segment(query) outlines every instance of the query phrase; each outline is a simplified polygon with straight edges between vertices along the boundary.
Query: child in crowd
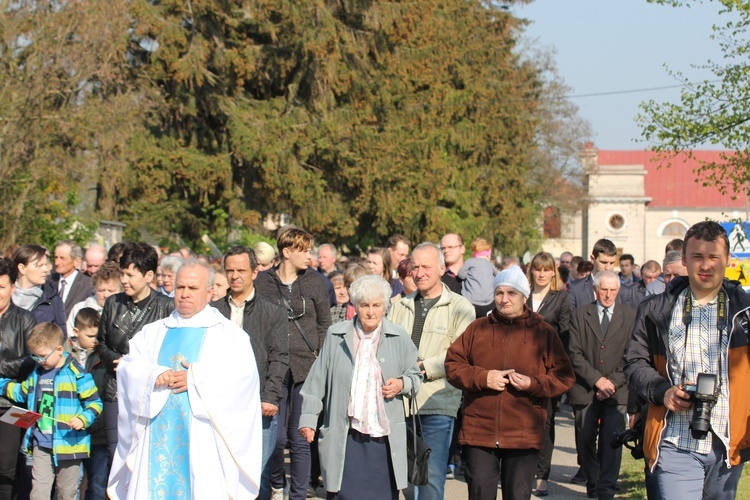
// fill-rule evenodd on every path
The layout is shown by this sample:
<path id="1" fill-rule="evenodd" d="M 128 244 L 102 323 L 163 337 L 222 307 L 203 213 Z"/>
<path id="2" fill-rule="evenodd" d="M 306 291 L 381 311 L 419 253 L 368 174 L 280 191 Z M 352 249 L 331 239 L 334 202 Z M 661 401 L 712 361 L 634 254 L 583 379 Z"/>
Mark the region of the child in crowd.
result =
<path id="1" fill-rule="evenodd" d="M 64 351 L 64 336 L 60 327 L 51 323 L 40 323 L 30 332 L 27 343 L 32 358 L 38 365 L 24 382 L 16 382 L 6 378 L 0 379 L 0 392 L 8 399 L 27 406 L 28 410 L 40 413 L 43 417 L 26 432 L 22 447 L 25 453 L 33 453 L 32 484 L 31 500 L 50 499 L 54 483 L 56 487 L 58 500 L 75 500 L 78 494 L 80 463 L 90 454 L 90 440 L 87 429 L 102 412 L 102 404 L 93 379 L 71 355 Z"/>
<path id="2" fill-rule="evenodd" d="M 89 429 L 91 444 L 90 457 L 83 461 L 87 479 L 87 485 L 84 500 L 106 500 L 106 491 L 109 469 L 107 443 L 103 415 L 99 415 Z M 91 375 L 99 391 L 103 391 L 106 380 L 106 371 L 99 357 L 97 350 L 98 343 L 97 338 L 100 315 L 94 308 L 82 308 L 76 316 L 73 330 L 77 336 L 78 348 L 85 354 L 84 361 L 86 371 Z"/>
<path id="3" fill-rule="evenodd" d="M 471 245 L 473 257 L 466 260 L 463 266 L 459 271 L 457 275 L 462 284 L 462 295 L 474 305 L 477 319 L 486 316 L 494 307 L 494 295 L 493 280 L 498 271 L 492 263 L 492 248 L 488 241 L 482 238 L 476 238 Z"/>

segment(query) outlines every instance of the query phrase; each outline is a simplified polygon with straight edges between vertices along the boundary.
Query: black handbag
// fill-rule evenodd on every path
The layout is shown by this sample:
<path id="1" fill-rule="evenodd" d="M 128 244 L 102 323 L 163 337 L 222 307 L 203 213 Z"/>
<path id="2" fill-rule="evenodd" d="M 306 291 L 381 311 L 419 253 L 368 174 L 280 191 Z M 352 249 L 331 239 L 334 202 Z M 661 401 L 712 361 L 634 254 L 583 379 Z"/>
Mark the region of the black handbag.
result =
<path id="1" fill-rule="evenodd" d="M 406 426 L 407 448 L 408 479 L 411 484 L 418 486 L 425 486 L 428 482 L 428 463 L 431 450 L 417 434 L 417 424 L 421 426 L 421 422 L 417 414 L 417 407 L 415 399 L 415 395 L 413 387 L 410 396 L 410 411 L 412 423 L 412 427 Z"/>

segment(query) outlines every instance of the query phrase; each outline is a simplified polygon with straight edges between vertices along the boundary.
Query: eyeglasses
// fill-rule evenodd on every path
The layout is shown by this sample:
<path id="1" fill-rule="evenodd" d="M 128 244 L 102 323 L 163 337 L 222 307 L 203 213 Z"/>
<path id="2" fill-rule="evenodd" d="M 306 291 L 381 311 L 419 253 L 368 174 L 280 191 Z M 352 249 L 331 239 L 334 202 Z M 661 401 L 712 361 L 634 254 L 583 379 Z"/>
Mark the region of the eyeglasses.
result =
<path id="1" fill-rule="evenodd" d="M 290 304 L 290 306 L 287 312 L 288 314 L 288 320 L 291 321 L 295 321 L 301 318 L 305 315 L 306 309 L 306 305 L 305 298 L 301 297 L 302 299 L 303 309 L 302 313 L 298 315 L 293 315 L 294 312 Z"/>
<path id="2" fill-rule="evenodd" d="M 57 350 L 57 346 L 55 349 L 54 349 L 44 357 L 40 357 L 33 354 L 29 356 L 36 362 L 40 364 L 41 364 L 45 363 Z M 61 346 L 63 345 L 59 346 L 58 347 L 63 347 Z"/>
<path id="3" fill-rule="evenodd" d="M 454 245 L 452 246 L 442 246 L 440 247 L 441 251 L 451 250 L 459 248 L 464 245 Z"/>

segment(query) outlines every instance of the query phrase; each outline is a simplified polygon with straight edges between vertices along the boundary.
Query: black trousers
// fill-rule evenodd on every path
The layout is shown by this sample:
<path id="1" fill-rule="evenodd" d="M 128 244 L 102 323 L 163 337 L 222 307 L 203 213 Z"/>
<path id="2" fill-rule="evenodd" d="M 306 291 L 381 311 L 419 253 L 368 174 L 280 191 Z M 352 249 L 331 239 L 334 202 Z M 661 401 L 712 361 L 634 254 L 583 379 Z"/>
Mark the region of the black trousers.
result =
<path id="1" fill-rule="evenodd" d="M 560 396 L 553 398 L 548 398 L 547 413 L 547 419 L 545 423 L 543 447 L 539 454 L 539 458 L 536 475 L 536 479 L 548 480 L 550 474 L 552 457 L 554 448 L 555 438 L 555 414 L 557 406 L 560 400 Z"/>
<path id="2" fill-rule="evenodd" d="M 119 410 L 117 401 L 112 402 L 104 401 L 103 404 L 103 414 L 108 453 L 108 463 L 110 468 L 116 451 L 118 440 L 118 418 Z"/>
<path id="3" fill-rule="evenodd" d="M 597 495 L 610 497 L 615 495 L 622 455 L 622 449 L 612 449 L 609 443 L 613 434 L 625 430 L 626 420 L 626 405 L 613 405 L 597 400 L 584 406 L 575 406 L 575 428 L 577 432 L 577 450 L 580 463 L 590 484 L 595 485 Z"/>
<path id="4" fill-rule="evenodd" d="M 24 430 L 8 424 L 0 424 L 0 500 L 11 500 L 14 496 L 14 487 L 16 480 L 16 467 L 19 455 Z M 1 409 L 0 414 L 5 413 L 6 409 Z"/>
<path id="5" fill-rule="evenodd" d="M 497 486 L 499 481 L 502 486 L 502 500 L 528 500 L 531 496 L 532 486 L 537 466 L 539 450 L 533 449 L 500 449 L 470 446 L 465 446 L 466 464 L 465 476 L 470 500 L 493 500 L 497 498 Z"/>

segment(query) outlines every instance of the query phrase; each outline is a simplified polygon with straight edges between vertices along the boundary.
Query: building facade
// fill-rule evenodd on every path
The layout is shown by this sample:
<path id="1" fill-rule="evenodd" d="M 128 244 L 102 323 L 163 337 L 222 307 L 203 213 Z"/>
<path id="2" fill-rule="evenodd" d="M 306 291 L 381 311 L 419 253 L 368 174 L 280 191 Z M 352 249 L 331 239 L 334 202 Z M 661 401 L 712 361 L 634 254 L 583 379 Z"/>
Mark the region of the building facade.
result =
<path id="1" fill-rule="evenodd" d="M 721 151 L 694 151 L 691 158 L 683 154 L 667 158 L 661 157 L 650 151 L 599 151 L 590 146 L 581 153 L 588 194 L 589 207 L 576 213 L 556 213 L 553 206 L 545 210 L 545 218 L 558 217 L 559 230 L 555 231 L 558 226 L 545 219 L 545 237 L 543 249 L 557 256 L 565 250 L 588 259 L 593 245 L 599 238 L 607 238 L 614 242 L 619 252 L 632 254 L 639 265 L 650 259 L 662 262 L 665 246 L 671 239 L 683 237 L 689 226 L 708 218 L 722 223 L 735 219 L 748 220 L 748 198 L 745 192 L 736 193 L 729 188 L 723 195 L 717 187 L 704 186 L 699 179 L 698 168 L 705 163 L 722 163 Z"/>

